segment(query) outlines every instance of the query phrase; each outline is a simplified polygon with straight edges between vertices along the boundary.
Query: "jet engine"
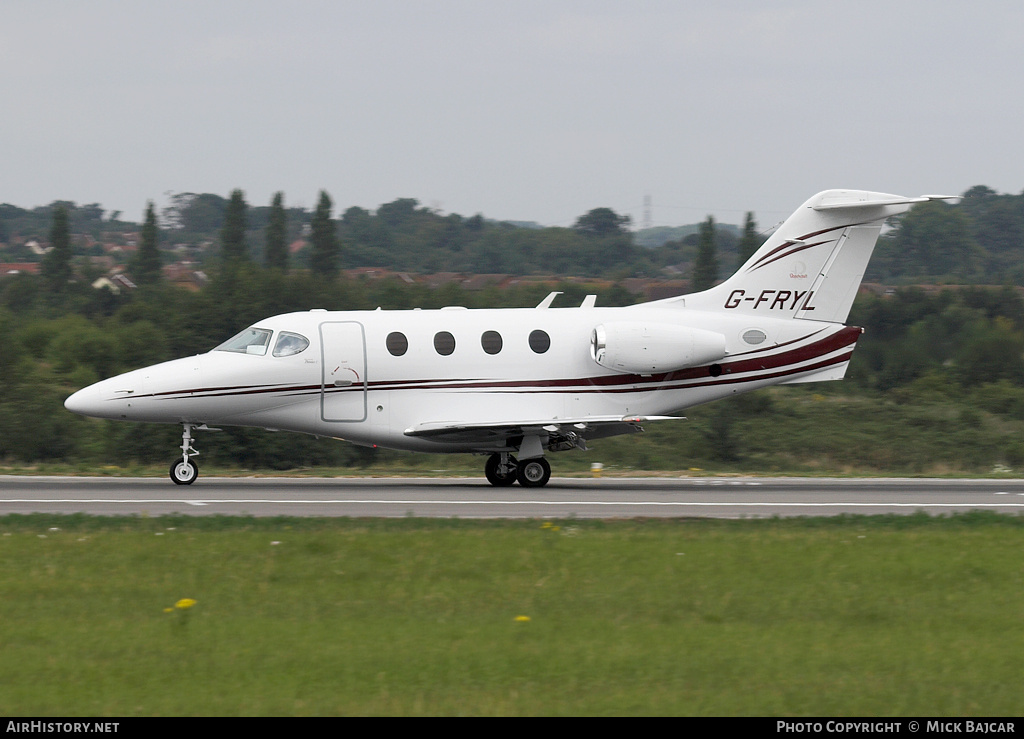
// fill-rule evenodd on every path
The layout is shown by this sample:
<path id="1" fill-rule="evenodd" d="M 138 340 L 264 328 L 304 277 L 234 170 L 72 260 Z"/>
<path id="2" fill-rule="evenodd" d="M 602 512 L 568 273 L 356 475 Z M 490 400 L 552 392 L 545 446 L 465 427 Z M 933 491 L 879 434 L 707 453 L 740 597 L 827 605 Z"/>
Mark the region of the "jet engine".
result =
<path id="1" fill-rule="evenodd" d="M 591 356 L 599 365 L 618 372 L 649 375 L 715 362 L 727 356 L 725 336 L 715 332 L 670 324 L 650 324 L 638 322 L 610 322 L 595 327 L 591 336 Z"/>

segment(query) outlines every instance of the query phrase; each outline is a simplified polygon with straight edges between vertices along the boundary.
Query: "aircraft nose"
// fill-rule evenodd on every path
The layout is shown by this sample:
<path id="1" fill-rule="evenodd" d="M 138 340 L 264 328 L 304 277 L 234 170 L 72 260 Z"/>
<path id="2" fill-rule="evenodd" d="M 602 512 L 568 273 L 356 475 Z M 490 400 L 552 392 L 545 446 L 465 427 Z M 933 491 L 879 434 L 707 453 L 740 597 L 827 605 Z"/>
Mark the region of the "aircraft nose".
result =
<path id="1" fill-rule="evenodd" d="M 64 405 L 66 409 L 77 414 L 89 416 L 99 414 L 100 397 L 96 385 L 91 385 L 74 393 L 65 400 Z"/>
<path id="2" fill-rule="evenodd" d="M 74 393 L 66 399 L 64 404 L 66 409 L 77 414 L 94 417 L 119 419 L 126 418 L 130 404 L 128 400 L 134 393 L 133 379 L 130 375 L 123 375 L 98 382 Z"/>

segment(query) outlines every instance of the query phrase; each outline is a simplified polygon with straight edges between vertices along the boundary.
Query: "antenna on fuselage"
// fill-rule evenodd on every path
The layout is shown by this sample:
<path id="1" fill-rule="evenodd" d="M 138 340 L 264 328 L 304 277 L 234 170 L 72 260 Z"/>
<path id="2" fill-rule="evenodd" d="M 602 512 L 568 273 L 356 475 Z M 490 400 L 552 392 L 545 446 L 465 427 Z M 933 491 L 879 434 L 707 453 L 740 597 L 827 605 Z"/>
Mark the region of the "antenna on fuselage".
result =
<path id="1" fill-rule="evenodd" d="M 536 307 L 538 309 L 546 309 L 550 307 L 557 296 L 562 294 L 562 291 L 555 291 L 548 294 Z"/>

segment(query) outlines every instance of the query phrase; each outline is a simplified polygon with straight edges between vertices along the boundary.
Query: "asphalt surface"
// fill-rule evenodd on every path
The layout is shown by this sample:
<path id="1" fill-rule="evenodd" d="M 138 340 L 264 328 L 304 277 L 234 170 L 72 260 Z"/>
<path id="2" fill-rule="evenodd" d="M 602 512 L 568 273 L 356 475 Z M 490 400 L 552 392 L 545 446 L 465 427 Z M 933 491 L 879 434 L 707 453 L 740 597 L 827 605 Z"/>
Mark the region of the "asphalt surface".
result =
<path id="1" fill-rule="evenodd" d="M 986 510 L 1015 515 L 1024 511 L 1024 480 L 771 478 L 553 478 L 545 488 L 493 488 L 481 478 L 201 478 L 191 486 L 176 486 L 166 478 L 112 478 L 0 476 L 0 514 L 44 512 L 102 515 L 161 515 L 174 513 L 192 515 L 516 518 L 609 518 L 670 517 L 744 518 L 839 515 L 910 514 L 919 511 L 940 515 L 971 510 Z"/>

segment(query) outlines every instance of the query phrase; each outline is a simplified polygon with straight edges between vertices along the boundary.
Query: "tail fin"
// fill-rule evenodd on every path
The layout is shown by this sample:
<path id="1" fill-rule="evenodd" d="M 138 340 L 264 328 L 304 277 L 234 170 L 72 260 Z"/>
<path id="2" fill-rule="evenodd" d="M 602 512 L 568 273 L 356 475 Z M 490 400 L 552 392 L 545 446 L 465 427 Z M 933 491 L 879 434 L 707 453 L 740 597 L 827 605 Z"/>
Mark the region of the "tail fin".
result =
<path id="1" fill-rule="evenodd" d="M 813 196 L 782 224 L 756 253 L 729 279 L 713 288 L 683 297 L 686 307 L 783 318 L 799 318 L 840 323 L 845 323 L 885 218 L 907 211 L 914 204 L 934 199 L 949 200 L 948 196 L 926 196 L 911 198 L 867 191 L 829 190 Z"/>

